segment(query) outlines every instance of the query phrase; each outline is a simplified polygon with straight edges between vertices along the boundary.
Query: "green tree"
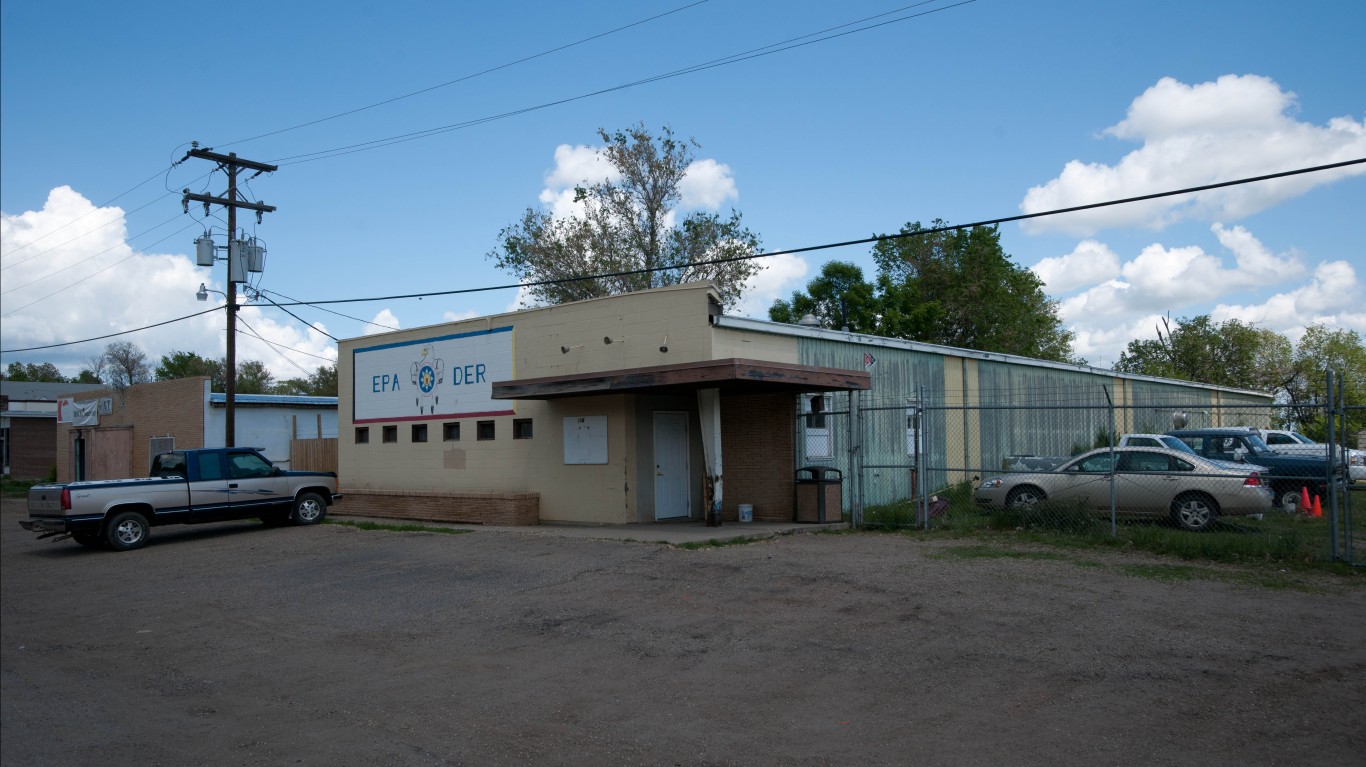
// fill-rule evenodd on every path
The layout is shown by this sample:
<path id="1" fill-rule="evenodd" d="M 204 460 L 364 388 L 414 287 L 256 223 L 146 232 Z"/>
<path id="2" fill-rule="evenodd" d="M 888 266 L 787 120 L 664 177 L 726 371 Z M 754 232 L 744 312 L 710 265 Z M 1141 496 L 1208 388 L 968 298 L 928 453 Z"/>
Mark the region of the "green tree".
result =
<path id="1" fill-rule="evenodd" d="M 1194 381 L 1214 385 L 1283 394 L 1298 375 L 1290 341 L 1281 334 L 1233 319 L 1217 324 L 1208 314 L 1190 318 L 1181 318 L 1174 324 L 1164 318 L 1157 328 L 1157 339 L 1131 340 L 1114 367 L 1117 371 Z"/>
<path id="2" fill-rule="evenodd" d="M 194 352 L 176 350 L 162 356 L 159 364 L 155 371 L 155 380 L 162 381 L 201 376 L 210 377 L 211 391 L 225 391 L 225 365 L 224 361 L 204 358 Z"/>
<path id="3" fill-rule="evenodd" d="M 584 204 L 584 214 L 559 219 L 543 209 L 528 208 L 519 221 L 499 232 L 500 245 L 486 256 L 524 283 L 549 282 L 584 275 L 659 269 L 649 272 L 528 286 L 527 291 L 536 302 L 555 304 L 699 280 L 714 280 L 725 306 L 738 302 L 746 280 L 762 268 L 753 259 L 711 265 L 700 262 L 751 255 L 760 251 L 760 238 L 741 224 L 741 214 L 733 209 L 728 216 L 696 211 L 679 216 L 680 185 L 693 162 L 696 141 L 679 139 L 667 125 L 656 138 L 642 124 L 613 134 L 599 128 L 598 135 L 605 143 L 602 154 L 616 172 L 612 178 L 576 188 L 576 201 Z"/>
<path id="4" fill-rule="evenodd" d="M 262 361 L 248 360 L 238 363 L 236 370 L 236 394 L 266 394 L 272 392 L 273 384 L 273 375 Z"/>
<path id="5" fill-rule="evenodd" d="M 1340 443 L 1354 445 L 1355 434 L 1366 427 L 1366 375 L 1366 345 L 1358 332 L 1344 329 L 1329 329 L 1319 323 L 1308 327 L 1294 350 L 1292 361 L 1293 374 L 1284 388 L 1284 394 L 1291 404 L 1290 413 L 1306 435 L 1319 440 L 1326 440 L 1327 430 L 1323 406 L 1329 402 L 1326 372 L 1332 370 L 1335 379 L 1333 399 L 1346 407 L 1346 428 L 1342 429 L 1339 423 L 1334 424 L 1335 435 Z M 1341 384 L 1342 398 L 1337 401 L 1338 380 Z"/>
<path id="6" fill-rule="evenodd" d="M 11 362 L 6 368 L 3 378 L 10 381 L 23 382 L 45 382 L 62 383 L 73 382 L 61 374 L 59 369 L 51 362 L 36 363 Z"/>
<path id="7" fill-rule="evenodd" d="M 1013 264 L 1002 248 L 998 227 L 985 226 L 934 232 L 949 225 L 937 219 L 928 228 L 915 221 L 901 228 L 902 237 L 879 241 L 873 248 L 873 257 L 878 266 L 882 303 L 888 316 L 883 320 L 887 335 L 983 351 L 1001 352 L 1057 361 L 1075 361 L 1072 346 L 1074 334 L 1065 327 L 1057 312 L 1057 303 L 1046 296 L 1041 280 L 1031 271 Z"/>
<path id="8" fill-rule="evenodd" d="M 806 292 L 793 292 L 790 301 L 776 300 L 769 310 L 769 316 L 773 321 L 794 324 L 808 314 L 814 315 L 822 327 L 838 329 L 847 327 L 850 331 L 870 334 L 878 332 L 878 304 L 874 286 L 865 280 L 861 268 L 849 262 L 830 261 L 823 265 L 820 275 L 808 282 Z"/>
<path id="9" fill-rule="evenodd" d="M 273 393 L 284 394 L 316 396 L 337 396 L 337 368 L 334 364 L 317 367 L 316 371 L 305 378 L 286 379 L 275 384 Z"/>

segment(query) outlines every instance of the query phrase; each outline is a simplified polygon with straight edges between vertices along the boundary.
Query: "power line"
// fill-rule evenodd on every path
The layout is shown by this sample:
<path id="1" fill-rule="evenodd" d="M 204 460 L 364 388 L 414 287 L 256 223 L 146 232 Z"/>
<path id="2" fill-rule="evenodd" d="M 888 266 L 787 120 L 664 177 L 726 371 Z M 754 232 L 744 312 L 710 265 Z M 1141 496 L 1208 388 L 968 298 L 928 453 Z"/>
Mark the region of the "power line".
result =
<path id="1" fill-rule="evenodd" d="M 80 340 L 26 348 L 7 350 L 0 350 L 0 354 L 11 354 L 71 346 L 126 335 L 175 323 L 213 312 L 218 311 L 221 307 L 215 307 L 199 312 L 137 328 Z"/>
<path id="2" fill-rule="evenodd" d="M 73 263 L 37 278 L 28 283 L 0 292 L 0 295 L 5 295 L 28 287 L 80 265 L 90 261 L 121 246 L 126 246 L 126 240 L 119 243 L 79 261 Z M 156 230 L 178 218 L 182 214 L 177 214 L 151 228 L 140 233 L 129 239 L 135 239 Z M 127 258 L 115 263 L 120 263 Z"/>
<path id="3" fill-rule="evenodd" d="M 691 263 L 689 266 L 710 265 L 823 250 L 974 228 L 1150 200 L 1334 169 L 1366 163 L 1365 157 L 1340 162 L 1174 190 L 1064 208 L 920 230 L 770 252 Z M 300 301 L 275 306 L 311 306 L 319 308 L 326 304 L 333 304 L 396 300 L 494 291 L 649 273 L 677 268 L 668 266 L 580 276 L 551 280 L 412 294 L 361 298 Z M 0 351 L 1 355 L 69 346 L 129 334 L 195 317 L 217 309 L 216 308 L 155 324 L 98 337 L 50 345 Z"/>
<path id="4" fill-rule="evenodd" d="M 4 254 L 0 258 L 8 257 L 19 251 L 36 243 L 95 212 L 104 208 L 151 181 L 171 168 L 158 171 L 150 177 L 89 211 L 47 233 Z"/>
<path id="5" fill-rule="evenodd" d="M 199 222 L 194 222 L 169 234 L 161 239 L 104 268 L 18 308 L 10 311 L 0 317 L 10 317 L 16 313 L 56 295 L 96 276 L 118 265 L 135 257 L 146 253 L 146 249 L 154 246 L 196 225 Z"/>
<path id="6" fill-rule="evenodd" d="M 775 54 L 947 10 L 972 3 L 977 0 L 962 0 L 956 3 L 809 40 L 808 38 L 909 9 L 926 5 L 941 0 L 925 0 L 885 13 L 850 22 L 687 67 L 586 93 L 515 110 L 422 130 L 354 144 L 279 158 L 271 161 L 277 164 L 289 165 L 318 161 L 404 143 L 471 127 L 638 86 Z"/>
<path id="7" fill-rule="evenodd" d="M 1246 178 L 1102 202 L 934 228 L 921 229 L 914 232 L 880 235 L 852 240 L 763 253 L 693 262 L 686 266 L 702 266 L 824 250 L 993 225 L 1156 199 L 1310 173 L 1366 163 L 1366 157 L 1351 160 Z M 311 301 L 299 301 L 297 305 L 320 306 L 326 304 L 356 303 L 463 294 L 568 283 L 606 278 L 645 274 L 679 268 L 673 265 L 530 282 L 432 292 L 360 298 Z"/>
<path id="8" fill-rule="evenodd" d="M 372 320 L 366 320 L 329 309 L 318 305 L 316 308 L 334 315 L 348 319 L 367 325 L 372 325 L 390 330 L 400 330 L 402 329 L 383 325 Z M 290 305 L 312 305 L 302 303 L 297 299 L 274 290 L 267 290 L 263 289 L 259 292 L 267 292 L 275 295 L 279 295 L 287 300 L 295 303 Z"/>
<path id="9" fill-rule="evenodd" d="M 569 43 L 506 63 L 492 67 L 448 81 L 374 103 L 296 125 L 229 142 L 217 144 L 219 148 L 252 141 L 333 120 L 406 99 L 473 79 L 559 52 L 704 4 L 710 0 L 698 0 L 687 5 Z"/>

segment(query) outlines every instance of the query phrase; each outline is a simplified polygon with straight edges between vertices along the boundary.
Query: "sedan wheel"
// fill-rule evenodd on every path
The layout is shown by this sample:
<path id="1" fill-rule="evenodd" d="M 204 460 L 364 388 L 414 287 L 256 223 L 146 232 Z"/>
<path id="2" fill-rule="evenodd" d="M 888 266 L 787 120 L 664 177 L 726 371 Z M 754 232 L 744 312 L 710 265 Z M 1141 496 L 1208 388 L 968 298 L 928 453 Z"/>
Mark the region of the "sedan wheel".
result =
<path id="1" fill-rule="evenodd" d="M 1173 514 L 1178 524 L 1183 528 L 1190 531 L 1197 532 L 1208 530 L 1214 524 L 1217 514 L 1217 510 L 1212 501 L 1205 497 L 1196 495 L 1177 498 L 1173 503 Z"/>
<path id="2" fill-rule="evenodd" d="M 1016 507 L 1025 507 L 1034 505 L 1042 501 L 1046 500 L 1046 495 L 1043 491 L 1033 487 L 1026 486 L 1017 488 L 1011 491 L 1006 500 L 1005 506 L 1009 508 Z"/>

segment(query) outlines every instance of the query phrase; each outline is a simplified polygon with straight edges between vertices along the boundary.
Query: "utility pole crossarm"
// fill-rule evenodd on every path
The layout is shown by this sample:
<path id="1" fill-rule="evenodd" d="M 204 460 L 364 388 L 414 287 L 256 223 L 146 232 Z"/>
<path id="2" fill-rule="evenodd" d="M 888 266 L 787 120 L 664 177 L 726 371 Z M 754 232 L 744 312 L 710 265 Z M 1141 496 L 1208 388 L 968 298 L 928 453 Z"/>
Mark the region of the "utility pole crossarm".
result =
<path id="1" fill-rule="evenodd" d="M 234 152 L 226 155 L 199 149 L 190 149 L 185 156 L 209 160 L 223 164 L 236 166 L 266 172 L 275 172 L 279 166 L 238 158 Z"/>
<path id="2" fill-rule="evenodd" d="M 210 204 L 251 209 L 260 212 L 275 212 L 277 207 L 269 205 L 225 198 L 202 194 L 190 193 L 186 189 L 183 193 L 183 200 Z"/>

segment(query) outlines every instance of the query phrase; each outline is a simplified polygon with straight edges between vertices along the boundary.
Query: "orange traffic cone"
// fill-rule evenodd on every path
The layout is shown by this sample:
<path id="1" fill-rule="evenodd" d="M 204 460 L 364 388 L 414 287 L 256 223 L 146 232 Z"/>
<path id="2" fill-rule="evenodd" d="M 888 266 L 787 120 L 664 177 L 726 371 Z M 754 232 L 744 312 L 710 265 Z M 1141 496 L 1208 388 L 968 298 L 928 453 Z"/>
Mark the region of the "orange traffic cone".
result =
<path id="1" fill-rule="evenodd" d="M 1311 503 L 1307 488 L 1307 486 L 1302 486 L 1301 491 L 1301 499 L 1300 499 L 1297 512 L 1307 514 L 1311 512 Z"/>
<path id="2" fill-rule="evenodd" d="M 1315 495 L 1313 498 L 1312 509 L 1312 517 L 1319 518 L 1323 517 L 1322 509 L 1319 496 Z"/>

